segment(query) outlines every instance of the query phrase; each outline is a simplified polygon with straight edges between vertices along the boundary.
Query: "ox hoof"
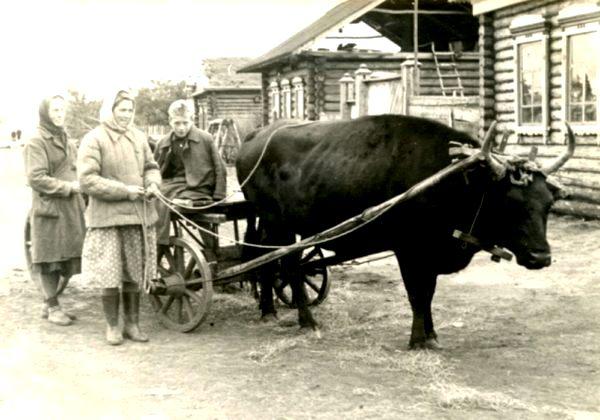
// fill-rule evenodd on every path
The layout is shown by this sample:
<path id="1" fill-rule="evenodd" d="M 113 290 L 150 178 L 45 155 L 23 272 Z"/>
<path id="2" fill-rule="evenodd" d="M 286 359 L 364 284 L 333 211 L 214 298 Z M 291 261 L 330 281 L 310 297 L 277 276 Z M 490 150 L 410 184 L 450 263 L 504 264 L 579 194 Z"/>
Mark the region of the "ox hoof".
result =
<path id="1" fill-rule="evenodd" d="M 313 336 L 317 338 L 317 339 L 321 339 L 322 337 L 321 330 L 316 326 L 312 327 L 306 326 L 304 327 L 300 327 L 299 330 L 300 334 L 309 336 Z"/>
<path id="2" fill-rule="evenodd" d="M 431 338 L 423 341 L 419 341 L 411 342 L 409 345 L 409 350 L 433 350 L 437 351 L 443 349 L 441 345 L 438 343 L 437 339 Z"/>
<path id="3" fill-rule="evenodd" d="M 294 327 L 298 325 L 296 321 L 294 320 L 289 319 L 285 319 L 280 321 L 279 322 L 279 326 L 285 328 Z"/>
<path id="4" fill-rule="evenodd" d="M 271 313 L 269 314 L 263 315 L 261 318 L 261 322 L 266 323 L 276 323 L 278 320 L 278 318 L 276 314 Z"/>

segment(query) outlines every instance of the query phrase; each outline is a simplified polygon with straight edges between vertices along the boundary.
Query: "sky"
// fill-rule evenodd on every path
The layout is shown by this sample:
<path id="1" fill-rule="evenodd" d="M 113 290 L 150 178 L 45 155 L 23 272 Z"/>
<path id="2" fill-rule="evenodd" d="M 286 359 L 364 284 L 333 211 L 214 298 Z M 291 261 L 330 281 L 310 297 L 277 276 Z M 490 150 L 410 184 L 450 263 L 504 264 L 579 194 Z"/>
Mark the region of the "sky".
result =
<path id="1" fill-rule="evenodd" d="M 148 85 L 151 80 L 189 80 L 198 78 L 202 59 L 209 57 L 238 56 L 257 57 L 268 51 L 321 16 L 328 10 L 344 0 L 21 0 L 0 2 L 0 119 L 5 125 L 29 125 L 37 120 L 37 108 L 42 97 L 75 88 L 93 98 L 101 98 L 110 91 L 123 86 L 133 88 Z"/>

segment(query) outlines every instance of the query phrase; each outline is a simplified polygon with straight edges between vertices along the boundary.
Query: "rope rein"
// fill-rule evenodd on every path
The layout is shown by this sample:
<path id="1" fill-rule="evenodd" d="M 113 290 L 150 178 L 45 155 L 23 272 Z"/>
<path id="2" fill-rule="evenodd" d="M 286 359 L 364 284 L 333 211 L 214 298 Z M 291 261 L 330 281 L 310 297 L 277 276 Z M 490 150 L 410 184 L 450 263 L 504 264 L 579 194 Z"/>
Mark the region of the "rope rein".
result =
<path id="1" fill-rule="evenodd" d="M 484 201 L 486 193 L 484 192 L 481 199 L 480 203 L 475 215 L 472 223 L 469 230 L 469 234 L 472 234 L 477 220 L 481 211 Z"/>
<path id="2" fill-rule="evenodd" d="M 293 248 L 297 247 L 302 249 L 328 242 L 338 239 L 347 235 L 368 224 L 377 219 L 393 207 L 389 207 L 367 220 L 365 220 L 360 224 L 346 231 L 330 237 L 316 240 L 311 242 L 300 244 L 292 244 L 283 246 L 277 245 L 265 245 L 245 242 L 226 236 L 217 234 L 210 230 L 202 227 L 183 215 L 177 208 L 167 201 L 163 199 L 161 195 L 156 197 L 162 202 L 172 211 L 188 223 L 197 229 L 210 235 L 217 238 L 229 241 L 235 244 L 262 249 L 270 249 L 274 250 L 289 247 Z"/>
<path id="3" fill-rule="evenodd" d="M 268 146 L 274 137 L 276 133 L 285 128 L 296 128 L 314 123 L 314 121 L 306 121 L 301 123 L 284 125 L 274 130 L 270 135 L 265 143 L 257 160 L 247 177 L 244 179 L 240 185 L 240 190 L 247 184 L 258 168 L 264 157 Z M 177 204 L 178 207 L 188 210 L 205 210 L 216 206 L 225 202 L 237 194 L 234 192 L 222 199 L 207 205 L 201 206 L 190 206 L 182 204 Z M 159 192 L 163 199 L 167 200 L 173 204 L 171 200 Z"/>
<path id="4" fill-rule="evenodd" d="M 142 279 L 142 287 L 144 291 L 148 294 L 151 289 L 151 285 L 149 273 L 149 259 L 151 255 L 148 251 L 149 250 L 149 246 L 147 228 L 148 230 L 147 221 L 147 199 L 143 197 L 142 202 L 142 212 L 141 216 L 136 202 L 134 200 L 134 206 L 141 220 L 142 224 L 141 226 L 142 230 L 142 240 L 143 244 L 142 255 L 143 268 Z"/>

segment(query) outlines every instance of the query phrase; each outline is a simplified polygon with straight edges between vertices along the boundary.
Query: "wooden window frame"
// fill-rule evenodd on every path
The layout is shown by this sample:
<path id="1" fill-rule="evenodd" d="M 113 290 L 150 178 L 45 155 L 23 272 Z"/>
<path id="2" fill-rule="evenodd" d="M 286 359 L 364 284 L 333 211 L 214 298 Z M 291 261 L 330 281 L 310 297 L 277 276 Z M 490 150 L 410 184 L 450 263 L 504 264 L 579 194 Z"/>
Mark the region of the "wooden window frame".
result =
<path id="1" fill-rule="evenodd" d="M 305 107 L 304 101 L 305 95 L 304 86 L 304 82 L 302 78 L 297 76 L 292 79 L 293 90 L 294 94 L 295 110 L 295 118 L 305 120 Z"/>
<path id="2" fill-rule="evenodd" d="M 271 122 L 275 121 L 281 118 L 280 94 L 279 83 L 278 85 L 277 81 L 272 81 L 269 86 L 269 95 L 271 99 L 271 109 L 269 117 L 272 121 Z"/>
<path id="3" fill-rule="evenodd" d="M 595 34 L 596 42 L 600 46 L 600 20 L 590 21 L 583 15 L 579 21 L 573 17 L 566 22 L 562 22 L 562 50 L 561 54 L 562 64 L 561 68 L 562 98 L 562 115 L 563 121 L 568 121 L 575 134 L 582 135 L 596 135 L 600 140 L 600 74 L 597 75 L 595 87 L 596 97 L 596 122 L 573 122 L 569 121 L 570 87 L 569 57 L 570 53 L 569 48 L 569 37 L 589 33 Z M 596 55 L 598 73 L 600 73 L 600 55 Z"/>
<path id="4" fill-rule="evenodd" d="M 514 78 L 514 131 L 517 136 L 519 144 L 522 140 L 522 136 L 542 136 L 543 143 L 547 144 L 549 140 L 550 122 L 549 90 L 550 82 L 549 76 L 550 72 L 549 41 L 549 36 L 548 23 L 540 16 L 530 16 L 531 23 L 526 20 L 522 23 L 516 23 L 517 18 L 511 25 L 510 29 L 513 36 Z M 541 88 L 542 98 L 542 122 L 531 124 L 523 124 L 521 120 L 522 113 L 520 108 L 521 86 L 521 74 L 520 69 L 521 65 L 519 51 L 519 49 L 522 45 L 539 41 L 542 45 L 542 84 Z"/>
<path id="5" fill-rule="evenodd" d="M 289 79 L 282 79 L 280 83 L 281 88 L 280 92 L 281 92 L 282 111 L 281 116 L 286 119 L 292 118 L 292 106 L 291 87 Z"/>

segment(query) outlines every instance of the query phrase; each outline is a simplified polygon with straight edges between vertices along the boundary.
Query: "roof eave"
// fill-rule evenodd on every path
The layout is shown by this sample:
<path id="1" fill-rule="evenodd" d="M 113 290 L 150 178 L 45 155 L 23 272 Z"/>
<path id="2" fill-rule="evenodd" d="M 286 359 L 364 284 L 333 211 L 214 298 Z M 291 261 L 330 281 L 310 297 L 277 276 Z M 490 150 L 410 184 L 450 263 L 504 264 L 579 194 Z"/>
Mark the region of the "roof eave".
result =
<path id="1" fill-rule="evenodd" d="M 529 0 L 471 0 L 472 5 L 473 9 L 472 12 L 474 16 L 480 15 L 500 9 L 512 6 L 517 4 L 525 2 Z"/>
<path id="2" fill-rule="evenodd" d="M 277 56 L 272 57 L 265 61 L 257 61 L 246 66 L 242 67 L 237 70 L 238 73 L 259 73 L 276 63 L 293 55 L 293 53 L 284 53 L 286 54 L 281 54 Z"/>

